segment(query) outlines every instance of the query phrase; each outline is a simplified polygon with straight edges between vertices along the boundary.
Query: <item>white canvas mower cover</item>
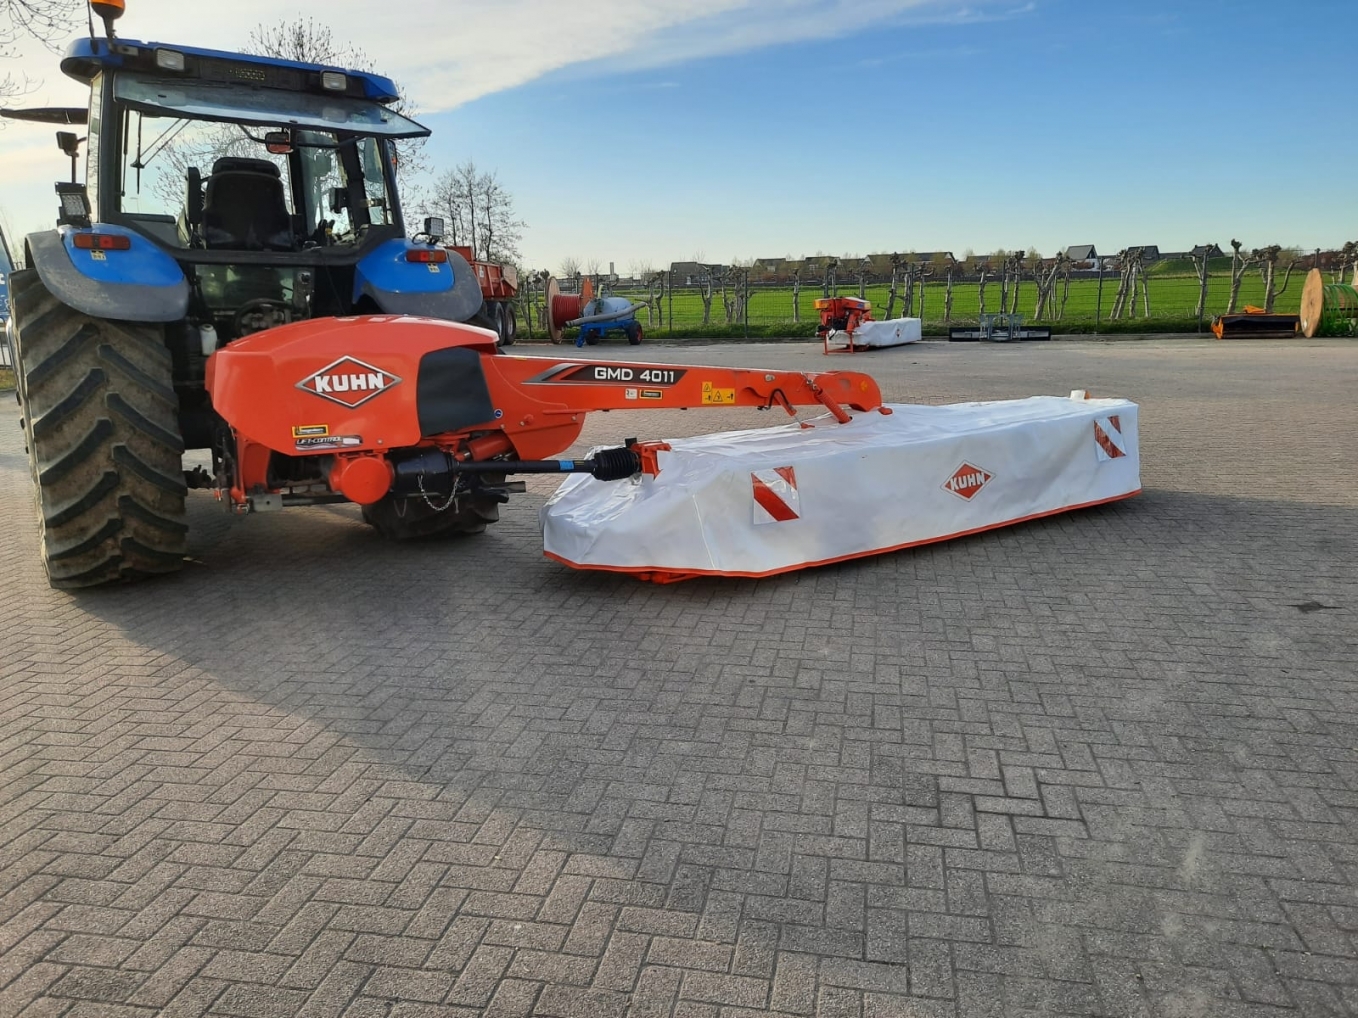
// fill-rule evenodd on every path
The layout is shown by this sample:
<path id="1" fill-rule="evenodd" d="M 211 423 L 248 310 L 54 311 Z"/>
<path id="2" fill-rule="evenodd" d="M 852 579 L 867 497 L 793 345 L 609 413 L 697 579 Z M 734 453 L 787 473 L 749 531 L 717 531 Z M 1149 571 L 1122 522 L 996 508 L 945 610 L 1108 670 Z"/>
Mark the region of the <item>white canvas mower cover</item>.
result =
<path id="1" fill-rule="evenodd" d="M 707 575 L 759 577 L 930 543 L 1133 496 L 1140 492 L 1137 405 L 1122 399 L 1088 399 L 1079 391 L 1070 396 L 936 406 L 891 404 L 889 413 L 867 412 L 840 426 L 827 416 L 808 423 L 674 440 L 659 459 L 659 475 L 606 483 L 583 474 L 568 478 L 540 512 L 546 555 L 576 568 L 625 572 L 660 583 Z"/>
<path id="2" fill-rule="evenodd" d="M 846 348 L 884 348 L 922 341 L 922 320 L 917 318 L 902 318 L 883 321 L 871 320 L 858 323 L 852 331 L 835 330 L 829 333 L 825 341 L 827 349 L 837 347 Z"/>

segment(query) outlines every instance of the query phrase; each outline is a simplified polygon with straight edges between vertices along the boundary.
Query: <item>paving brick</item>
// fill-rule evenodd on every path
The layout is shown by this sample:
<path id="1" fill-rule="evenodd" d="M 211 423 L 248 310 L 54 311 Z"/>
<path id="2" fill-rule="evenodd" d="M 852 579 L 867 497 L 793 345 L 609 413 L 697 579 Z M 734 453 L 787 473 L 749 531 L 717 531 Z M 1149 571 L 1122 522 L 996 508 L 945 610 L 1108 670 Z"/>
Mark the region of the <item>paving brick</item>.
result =
<path id="1" fill-rule="evenodd" d="M 1183 339 L 1168 343 L 1051 343 L 1040 350 L 927 343 L 866 365 L 891 397 L 942 401 L 1048 392 L 1055 377 L 1140 401 L 1146 492 L 1138 499 L 937 546 L 758 582 L 696 581 L 664 588 L 569 571 L 540 557 L 536 512 L 553 483 L 536 477 L 484 538 L 404 549 L 375 540 L 348 506 L 231 521 L 206 499 L 189 499 L 195 567 L 168 581 L 72 598 L 42 584 L 18 428 L 0 429 L 0 497 L 17 551 L 0 568 L 0 1014 L 59 1018 L 276 1014 L 396 1018 L 638 1015 L 695 1018 L 795 1015 L 1309 1015 L 1358 1013 L 1358 773 L 1353 766 L 1358 460 L 1333 438 L 1358 426 L 1350 387 L 1358 349 L 1347 343 L 1222 345 Z M 766 424 L 758 413 L 597 415 L 579 446 Z M 654 358 L 824 369 L 814 344 L 648 348 Z"/>

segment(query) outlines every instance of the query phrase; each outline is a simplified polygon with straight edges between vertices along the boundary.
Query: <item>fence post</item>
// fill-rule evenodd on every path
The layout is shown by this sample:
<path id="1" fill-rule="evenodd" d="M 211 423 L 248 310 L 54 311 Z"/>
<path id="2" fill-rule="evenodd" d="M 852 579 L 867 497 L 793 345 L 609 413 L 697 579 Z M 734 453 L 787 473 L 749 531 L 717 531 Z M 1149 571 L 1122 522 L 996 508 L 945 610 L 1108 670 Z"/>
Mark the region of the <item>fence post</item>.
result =
<path id="1" fill-rule="evenodd" d="M 671 336 L 673 335 L 673 283 L 674 275 L 673 270 L 667 273 L 668 281 L 667 291 L 668 299 L 668 311 L 667 315 L 668 321 L 668 331 Z"/>
<path id="2" fill-rule="evenodd" d="M 1204 264 L 1205 282 L 1201 294 L 1200 306 L 1198 310 L 1197 330 L 1200 335 L 1203 330 L 1203 321 L 1210 283 L 1210 273 L 1209 269 L 1210 263 L 1206 252 L 1204 252 Z"/>
<path id="3" fill-rule="evenodd" d="M 748 340 L 749 334 L 749 305 L 751 294 L 749 280 L 749 270 L 744 270 L 742 276 L 742 281 L 743 299 L 742 303 L 743 313 L 743 326 L 744 338 Z"/>
<path id="4" fill-rule="evenodd" d="M 1101 320 L 1101 310 L 1104 275 L 1104 271 L 1103 258 L 1098 256 L 1098 288 L 1097 295 L 1095 324 L 1097 333 L 1097 327 Z"/>

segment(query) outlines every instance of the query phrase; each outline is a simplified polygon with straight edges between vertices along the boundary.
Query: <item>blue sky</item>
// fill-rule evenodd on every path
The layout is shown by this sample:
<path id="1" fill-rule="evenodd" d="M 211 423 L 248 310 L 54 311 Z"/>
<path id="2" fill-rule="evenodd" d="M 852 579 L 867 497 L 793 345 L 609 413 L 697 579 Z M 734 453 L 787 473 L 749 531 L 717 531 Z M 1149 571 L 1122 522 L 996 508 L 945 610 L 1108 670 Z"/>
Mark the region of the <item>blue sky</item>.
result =
<path id="1" fill-rule="evenodd" d="M 710 260 L 772 255 L 1035 246 L 1045 252 L 1088 241 L 1110 250 L 1142 242 L 1181 249 L 1203 241 L 1331 246 L 1358 235 L 1353 40 L 1319 26 L 1343 22 L 1340 6 L 1192 0 L 1182 4 L 1046 0 L 992 20 L 876 27 L 845 38 L 789 45 L 620 75 L 596 66 L 566 69 L 539 81 L 430 118 L 437 131 L 433 153 L 468 154 L 502 174 L 532 227 L 525 248 L 532 262 L 554 265 L 563 254 L 617 261 L 620 271 L 636 258 L 662 262 L 701 253 Z"/>
<path id="2" fill-rule="evenodd" d="M 443 167 L 469 158 L 500 173 L 529 224 L 522 248 L 528 265 L 555 268 L 566 255 L 627 268 L 701 255 L 710 260 L 757 256 L 1033 246 L 1047 254 L 1068 244 L 1189 246 L 1202 241 L 1335 247 L 1358 234 L 1351 6 L 1327 2 L 1040 0 L 686 0 L 471 3 L 417 0 L 402 7 L 408 14 L 354 40 L 410 87 L 435 133 L 428 152 Z M 324 14 L 340 34 L 358 0 L 287 4 L 242 0 L 230 27 L 185 20 L 169 0 L 131 0 L 126 33 L 221 46 L 240 45 L 253 20 Z M 0 213 L 16 232 L 35 227 L 60 166 L 60 154 L 13 126 L 0 137 Z"/>

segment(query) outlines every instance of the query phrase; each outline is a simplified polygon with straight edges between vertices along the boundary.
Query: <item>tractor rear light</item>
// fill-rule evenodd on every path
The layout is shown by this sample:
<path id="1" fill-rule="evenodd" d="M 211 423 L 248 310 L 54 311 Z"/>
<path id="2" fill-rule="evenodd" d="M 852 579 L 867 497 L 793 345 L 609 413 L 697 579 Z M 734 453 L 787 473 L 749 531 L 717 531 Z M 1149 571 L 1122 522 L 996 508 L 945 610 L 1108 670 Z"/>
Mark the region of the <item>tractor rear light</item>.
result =
<path id="1" fill-rule="evenodd" d="M 406 251 L 406 259 L 410 262 L 433 264 L 442 264 L 448 262 L 448 255 L 446 250 L 434 248 L 413 248 Z"/>
<path id="2" fill-rule="evenodd" d="M 131 250 L 131 239 L 125 235 L 100 233 L 76 233 L 73 238 L 73 244 L 77 249 L 88 250 L 118 251 Z"/>
<path id="3" fill-rule="evenodd" d="M 337 72 L 322 72 L 321 77 L 322 88 L 329 91 L 343 92 L 347 90 L 348 86 L 348 80 L 345 74 Z"/>
<path id="4" fill-rule="evenodd" d="M 184 72 L 186 68 L 185 56 L 182 52 L 165 49 L 158 49 L 155 58 L 157 67 L 164 70 L 174 72 Z"/>

